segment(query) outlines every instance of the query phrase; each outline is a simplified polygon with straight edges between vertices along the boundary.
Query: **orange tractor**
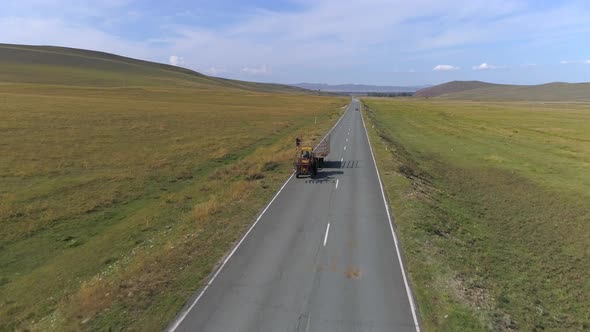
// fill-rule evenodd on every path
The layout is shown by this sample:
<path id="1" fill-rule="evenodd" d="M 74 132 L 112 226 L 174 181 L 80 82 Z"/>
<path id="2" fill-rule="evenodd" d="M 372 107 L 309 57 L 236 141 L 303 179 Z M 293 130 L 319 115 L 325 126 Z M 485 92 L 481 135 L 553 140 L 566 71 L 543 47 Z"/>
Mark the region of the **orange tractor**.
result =
<path id="1" fill-rule="evenodd" d="M 311 177 L 317 176 L 317 170 L 323 166 L 324 158 L 330 153 L 330 135 L 328 135 L 314 148 L 308 145 L 302 146 L 299 138 L 296 139 L 296 155 L 294 165 L 296 176 L 298 178 L 302 175 L 308 175 Z"/>

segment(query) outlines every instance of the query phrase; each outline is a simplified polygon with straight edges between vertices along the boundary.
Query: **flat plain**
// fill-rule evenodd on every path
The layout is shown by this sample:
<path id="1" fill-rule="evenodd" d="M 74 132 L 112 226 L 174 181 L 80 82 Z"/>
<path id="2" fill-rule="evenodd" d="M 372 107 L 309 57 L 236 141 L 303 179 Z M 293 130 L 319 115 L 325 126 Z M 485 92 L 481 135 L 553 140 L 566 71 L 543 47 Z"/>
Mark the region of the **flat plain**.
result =
<path id="1" fill-rule="evenodd" d="M 0 184 L 0 330 L 160 330 L 168 324 L 253 220 L 255 216 L 290 174 L 295 135 L 317 140 L 336 122 L 348 99 L 312 95 L 281 86 L 215 79 L 182 69 L 99 53 L 68 49 L 7 46 L 0 47 Z"/>
<path id="2" fill-rule="evenodd" d="M 512 331 L 578 331 L 590 328 L 590 235 L 590 104 L 558 102 L 482 102 L 432 99 L 428 100 L 366 98 L 367 114 L 376 155 L 401 237 L 425 331 Z"/>

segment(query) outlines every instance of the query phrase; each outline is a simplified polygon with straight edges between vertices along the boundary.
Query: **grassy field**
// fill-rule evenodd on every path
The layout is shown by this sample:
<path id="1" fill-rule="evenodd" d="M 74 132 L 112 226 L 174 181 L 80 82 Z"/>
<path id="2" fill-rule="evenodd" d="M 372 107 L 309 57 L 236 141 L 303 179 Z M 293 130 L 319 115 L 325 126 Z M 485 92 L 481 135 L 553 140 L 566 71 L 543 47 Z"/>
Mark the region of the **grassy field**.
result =
<path id="1" fill-rule="evenodd" d="M 463 100 L 486 101 L 540 101 L 551 102 L 555 101 L 568 102 L 581 102 L 590 103 L 590 83 L 550 83 L 546 84 L 531 86 L 504 86 L 500 85 L 491 87 L 479 88 L 441 96 L 444 99 L 458 99 Z"/>
<path id="2" fill-rule="evenodd" d="M 452 81 L 441 84 L 429 87 L 427 87 L 417 91 L 414 96 L 427 98 L 436 97 L 443 95 L 453 95 L 457 93 L 466 92 L 466 91 L 484 88 L 506 88 L 504 87 L 513 88 L 517 86 L 511 85 L 505 85 L 489 83 L 478 81 Z"/>
<path id="3" fill-rule="evenodd" d="M 590 104 L 574 103 L 487 103 L 459 101 L 366 98 L 365 102 L 372 140 L 403 244 L 425 331 L 541 331 L 578 331 L 590 329 L 590 183 Z"/>
<path id="4" fill-rule="evenodd" d="M 291 172 L 294 137 L 300 134 L 317 140 L 338 118 L 347 99 L 306 95 L 278 86 L 213 79 L 172 67 L 141 62 L 125 65 L 125 61 L 110 66 L 105 61 L 120 61 L 117 57 L 81 51 L 80 67 L 67 70 L 68 53 L 52 55 L 50 61 L 65 63 L 63 67 L 46 63 L 27 63 L 26 59 L 39 55 L 24 52 L 20 63 L 0 48 L 0 68 L 11 68 L 0 77 L 0 288 L 0 330 L 118 330 L 157 331 L 165 327 L 199 286 Z"/>
<path id="5" fill-rule="evenodd" d="M 525 102 L 581 102 L 590 103 L 590 83 L 568 83 L 558 82 L 536 85 L 519 85 L 495 84 L 478 81 L 453 81 L 422 89 L 416 92 L 415 97 L 432 98 L 432 97 L 449 100 L 464 100 L 494 102 L 518 101 Z"/>

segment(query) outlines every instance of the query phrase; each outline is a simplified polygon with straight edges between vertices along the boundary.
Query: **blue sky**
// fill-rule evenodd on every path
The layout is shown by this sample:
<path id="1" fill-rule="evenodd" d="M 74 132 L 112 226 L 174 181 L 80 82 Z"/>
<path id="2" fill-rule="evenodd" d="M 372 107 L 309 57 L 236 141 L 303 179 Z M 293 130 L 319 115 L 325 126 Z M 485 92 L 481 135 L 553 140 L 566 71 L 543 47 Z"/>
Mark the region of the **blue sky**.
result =
<path id="1" fill-rule="evenodd" d="M 383 0 L 256 0 L 252 1 L 110 0 L 83 1 L 77 0 L 4 0 L 0 13 L 0 43 L 55 45 L 100 50 L 143 59 L 183 66 L 211 75 L 247 80 L 287 83 L 305 82 L 404 85 L 436 84 L 452 80 L 479 80 L 502 83 L 533 84 L 555 81 L 577 82 L 590 80 L 590 1 L 458 0 L 421 0 L 405 1 Z"/>

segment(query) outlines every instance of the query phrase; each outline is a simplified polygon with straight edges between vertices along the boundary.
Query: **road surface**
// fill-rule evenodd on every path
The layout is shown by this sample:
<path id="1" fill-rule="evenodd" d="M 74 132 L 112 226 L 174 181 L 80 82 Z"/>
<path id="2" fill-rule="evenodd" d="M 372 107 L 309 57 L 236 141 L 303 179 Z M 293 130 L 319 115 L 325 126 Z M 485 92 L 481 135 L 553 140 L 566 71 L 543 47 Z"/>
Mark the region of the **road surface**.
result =
<path id="1" fill-rule="evenodd" d="M 382 191 L 360 110 L 360 102 L 353 99 L 347 110 L 331 132 L 331 150 L 326 167 L 319 171 L 316 179 L 291 177 L 285 184 L 243 239 L 229 255 L 207 285 L 170 326 L 169 331 L 231 332 L 238 331 L 266 332 L 295 331 L 419 331 L 413 304 L 384 201 Z"/>

